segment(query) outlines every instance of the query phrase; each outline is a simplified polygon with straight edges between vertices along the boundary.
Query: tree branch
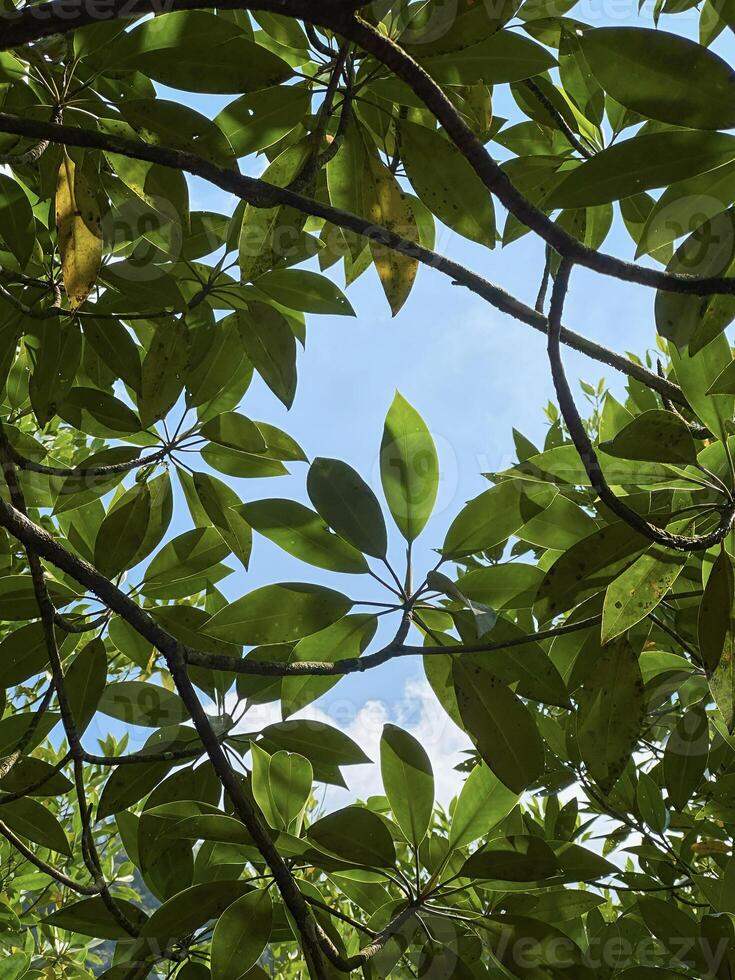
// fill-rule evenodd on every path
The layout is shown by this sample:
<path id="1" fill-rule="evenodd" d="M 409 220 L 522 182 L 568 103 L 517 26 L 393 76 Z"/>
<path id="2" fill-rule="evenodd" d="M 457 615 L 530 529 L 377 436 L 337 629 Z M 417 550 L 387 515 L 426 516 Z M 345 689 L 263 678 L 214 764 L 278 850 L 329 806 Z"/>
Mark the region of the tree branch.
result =
<path id="1" fill-rule="evenodd" d="M 193 666 L 258 676 L 341 676 L 354 673 L 361 673 L 382 665 L 394 659 L 413 656 L 438 656 L 487 653 L 513 648 L 590 628 L 601 620 L 599 615 L 581 621 L 501 641 L 473 644 L 460 644 L 456 646 L 416 646 L 406 645 L 398 638 L 375 653 L 334 662 L 293 662 L 288 664 L 269 661 L 257 661 L 188 650 L 185 654 L 186 662 Z"/>
<path id="2" fill-rule="evenodd" d="M 529 78 L 520 83 L 530 91 L 552 118 L 571 146 L 586 159 L 590 159 L 595 155 L 581 143 L 562 115 L 547 97 L 540 87 L 534 80 Z"/>
<path id="3" fill-rule="evenodd" d="M 82 895 L 89 896 L 100 896 L 101 889 L 96 885 L 85 885 L 75 881 L 37 856 L 4 822 L 0 819 L 0 834 L 27 860 L 44 873 L 48 875 L 59 883 Z"/>
<path id="4" fill-rule="evenodd" d="M 55 610 L 47 589 L 43 567 L 38 556 L 30 546 L 25 546 L 35 595 L 39 608 L 42 628 L 49 659 L 53 682 L 59 704 L 62 722 L 71 753 L 82 828 L 82 855 L 88 870 L 95 880 L 96 890 L 109 912 L 123 929 L 131 936 L 136 937 L 139 931 L 114 899 L 104 878 L 91 827 L 90 809 L 87 805 L 83 764 L 84 755 L 72 710 L 65 691 L 63 668 L 56 640 L 55 625 Z M 0 456 L 10 497 L 15 508 L 22 513 L 26 513 L 25 501 L 9 451 L 9 444 L 4 430 L 0 424 Z"/>
<path id="5" fill-rule="evenodd" d="M 547 347 L 553 380 L 561 413 L 570 435 L 593 487 L 602 501 L 619 517 L 631 527 L 652 541 L 675 550 L 687 552 L 705 550 L 724 540 L 735 522 L 735 502 L 731 496 L 723 509 L 718 527 L 710 533 L 689 537 L 668 532 L 652 525 L 622 501 L 613 493 L 604 476 L 597 456 L 577 409 L 565 373 L 561 356 L 560 343 L 561 320 L 573 262 L 563 258 L 552 290 Z"/>

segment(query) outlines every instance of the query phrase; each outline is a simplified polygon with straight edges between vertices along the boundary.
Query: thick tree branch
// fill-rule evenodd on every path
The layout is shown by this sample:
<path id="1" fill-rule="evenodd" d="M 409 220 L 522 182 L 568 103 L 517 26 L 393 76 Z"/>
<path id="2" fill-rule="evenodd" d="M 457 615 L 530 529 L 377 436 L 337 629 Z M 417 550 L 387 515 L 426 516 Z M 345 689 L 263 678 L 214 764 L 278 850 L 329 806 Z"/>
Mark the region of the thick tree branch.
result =
<path id="1" fill-rule="evenodd" d="M 614 494 L 604 476 L 597 456 L 577 409 L 565 373 L 561 356 L 560 341 L 561 320 L 573 262 L 563 258 L 553 287 L 550 309 L 547 348 L 554 384 L 561 413 L 570 435 L 593 487 L 602 501 L 619 517 L 631 527 L 652 541 L 673 549 L 687 552 L 705 550 L 724 540 L 735 522 L 735 500 L 730 496 L 722 510 L 718 528 L 706 534 L 689 537 L 671 533 L 653 526 Z"/>
<path id="2" fill-rule="evenodd" d="M 104 150 L 182 170 L 204 179 L 256 207 L 269 209 L 282 204 L 327 221 L 408 256 L 450 277 L 454 282 L 467 288 L 503 312 L 545 334 L 547 330 L 547 318 L 482 277 L 456 262 L 354 214 L 340 210 L 287 189 L 219 167 L 189 152 L 120 138 L 90 130 L 66 126 L 57 126 L 0 112 L 0 131 L 43 133 L 54 141 L 68 145 Z M 563 343 L 584 354 L 632 377 L 679 404 L 686 406 L 686 402 L 678 386 L 598 344 L 564 328 L 561 337 Z"/>

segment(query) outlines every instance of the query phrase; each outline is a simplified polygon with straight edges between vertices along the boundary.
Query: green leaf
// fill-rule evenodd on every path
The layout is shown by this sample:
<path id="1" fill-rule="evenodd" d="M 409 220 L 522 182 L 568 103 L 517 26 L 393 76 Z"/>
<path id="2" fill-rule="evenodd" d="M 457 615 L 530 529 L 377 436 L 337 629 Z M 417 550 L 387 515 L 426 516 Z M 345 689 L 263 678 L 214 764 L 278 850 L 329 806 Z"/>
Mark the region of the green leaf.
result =
<path id="1" fill-rule="evenodd" d="M 33 797 L 58 796 L 65 794 L 73 788 L 73 784 L 63 773 L 56 771 L 56 767 L 41 759 L 31 756 L 24 756 L 17 761 L 10 770 L 0 781 L 0 790 L 9 793 L 26 793 Z M 2 909 L 0 905 L 0 919 L 2 915 Z"/>
<path id="2" fill-rule="evenodd" d="M 671 244 L 679 237 L 693 233 L 706 222 L 727 209 L 735 198 L 735 164 L 728 164 L 710 172 L 673 184 L 658 199 L 645 217 L 645 224 L 638 240 L 636 257 Z"/>
<path id="3" fill-rule="evenodd" d="M 214 526 L 231 552 L 236 555 L 246 569 L 248 568 L 252 546 L 252 534 L 250 526 L 243 517 L 240 509 L 242 505 L 239 498 L 226 484 L 209 474 L 195 473 L 192 478 L 197 497 L 208 518 Z"/>
<path id="4" fill-rule="evenodd" d="M 94 436 L 111 437 L 140 432 L 141 427 L 140 420 L 129 407 L 109 393 L 88 387 L 73 387 L 64 401 L 58 408 L 58 414 L 73 427 Z"/>
<path id="5" fill-rule="evenodd" d="M 31 798 L 25 797 L 20 799 L 5 803 L 2 807 L 2 818 L 9 827 L 19 835 L 41 846 L 68 856 L 72 855 L 71 848 L 62 824 L 46 806 Z"/>
<path id="6" fill-rule="evenodd" d="M 720 333 L 712 342 L 692 356 L 669 345 L 669 353 L 676 377 L 688 402 L 701 421 L 705 425 L 723 442 L 728 436 L 728 421 L 732 418 L 735 405 L 735 397 L 728 395 L 712 395 L 707 393 L 715 380 L 732 358 L 729 343 L 724 333 Z"/>
<path id="7" fill-rule="evenodd" d="M 492 548 L 506 539 L 542 508 L 534 505 L 525 497 L 518 481 L 508 481 L 497 484 L 467 503 L 451 524 L 444 541 L 442 552 L 446 557 L 460 557 Z"/>
<path id="8" fill-rule="evenodd" d="M 709 750 L 709 724 L 707 714 L 703 705 L 699 703 L 691 706 L 678 719 L 666 743 L 663 760 L 664 779 L 669 799 L 669 804 L 679 811 L 683 811 L 702 780 L 707 763 Z"/>
<path id="9" fill-rule="evenodd" d="M 490 84 L 516 81 L 537 75 L 553 67 L 555 63 L 553 59 L 541 46 L 509 30 L 499 30 L 488 38 L 455 51 L 426 57 L 419 56 L 422 65 L 435 81 L 443 85 L 466 85 L 481 81 Z"/>
<path id="10" fill-rule="evenodd" d="M 288 473 L 286 467 L 279 461 L 266 456 L 246 453 L 226 447 L 211 444 L 204 447 L 201 454 L 204 461 L 217 470 L 227 475 L 242 478 L 262 478 L 280 476 Z"/>
<path id="11" fill-rule="evenodd" d="M 298 639 L 318 631 L 344 616 L 352 606 L 352 601 L 342 594 L 321 586 L 299 583 L 284 583 L 262 587 L 233 602 L 212 617 L 203 631 L 218 638 L 249 645 L 285 642 Z"/>
<path id="12" fill-rule="evenodd" d="M 497 839 L 473 854 L 465 861 L 460 873 L 462 877 L 486 879 L 513 882 L 535 882 L 556 877 L 560 871 L 560 866 L 554 851 L 547 842 L 538 837 L 521 835 Z"/>
<path id="13" fill-rule="evenodd" d="M 600 592 L 648 546 L 648 540 L 632 529 L 624 521 L 605 526 L 582 539 L 557 558 L 546 572 L 538 590 L 534 610 L 539 620 L 544 623 L 587 598 Z"/>
<path id="14" fill-rule="evenodd" d="M 124 495 L 107 515 L 100 526 L 95 542 L 95 565 L 102 574 L 108 577 L 113 577 L 130 567 L 144 539 L 151 516 L 151 496 L 148 484 L 136 484 L 129 492 Z"/>
<path id="15" fill-rule="evenodd" d="M 318 513 L 335 532 L 359 550 L 376 558 L 384 558 L 387 550 L 387 531 L 379 502 L 370 488 L 354 469 L 342 461 L 326 458 L 317 458 L 311 465 L 307 479 L 308 494 Z"/>
<path id="16" fill-rule="evenodd" d="M 211 955 L 212 980 L 239 980 L 258 960 L 263 952 L 271 934 L 273 915 L 272 902 L 268 890 L 261 888 L 244 895 L 227 908 L 216 924 L 212 938 Z"/>
<path id="17" fill-rule="evenodd" d="M 495 216 L 492 198 L 482 181 L 458 148 L 438 131 L 401 119 L 399 126 L 401 157 L 408 177 L 417 194 L 442 223 L 466 238 L 491 248 L 495 246 Z"/>
<path id="18" fill-rule="evenodd" d="M 64 683 L 68 702 L 79 734 L 83 733 L 94 715 L 107 683 L 107 658 L 103 641 L 98 637 L 87 643 L 74 659 L 66 671 Z"/>
<path id="19" fill-rule="evenodd" d="M 544 510 L 530 519 L 515 532 L 516 537 L 545 549 L 564 550 L 570 547 L 582 538 L 595 531 L 597 526 L 594 520 L 580 507 L 559 492 Z"/>
<path id="20" fill-rule="evenodd" d="M 120 47 L 120 65 L 137 70 L 167 86 L 205 93 L 244 93 L 264 88 L 286 80 L 292 73 L 287 63 L 263 47 L 249 40 L 244 32 L 225 18 L 204 11 L 182 11 L 170 13 L 145 22 L 129 33 Z"/>
<path id="21" fill-rule="evenodd" d="M 17 260 L 21 268 L 25 267 L 30 259 L 35 240 L 35 223 L 30 202 L 18 181 L 7 174 L 0 174 L 0 237 Z"/>
<path id="22" fill-rule="evenodd" d="M 34 711 L 22 711 L 0 719 L 0 757 L 11 754 L 22 740 L 29 739 L 25 745 L 25 751 L 29 752 L 43 741 L 58 722 L 60 718 L 59 713 L 46 711 L 39 723 Z"/>
<path id="23" fill-rule="evenodd" d="M 722 394 L 735 395 L 735 360 L 732 360 L 724 369 L 711 384 L 707 391 L 707 395 Z"/>
<path id="24" fill-rule="evenodd" d="M 34 352 L 35 358 L 34 370 L 29 383 L 29 393 L 36 418 L 42 428 L 56 415 L 57 405 L 62 402 L 72 387 L 80 362 L 82 351 L 82 337 L 80 329 L 75 322 L 63 323 L 45 321 L 35 325 L 33 341 L 37 342 L 38 346 Z"/>
<path id="25" fill-rule="evenodd" d="M 30 575 L 5 575 L 0 577 L 0 619 L 7 621 L 34 619 L 39 616 L 39 609 L 32 581 Z M 58 582 L 48 581 L 48 591 L 56 606 L 63 606 L 76 598 L 75 594 L 67 587 Z"/>
<path id="26" fill-rule="evenodd" d="M 449 849 L 463 847 L 486 835 L 510 813 L 520 799 L 517 793 L 507 788 L 488 767 L 481 763 L 473 768 L 463 786 L 453 810 L 449 836 Z"/>
<path id="27" fill-rule="evenodd" d="M 656 833 L 661 834 L 666 830 L 668 823 L 668 814 L 660 788 L 653 778 L 646 772 L 639 772 L 636 790 L 636 803 L 645 823 Z"/>
<path id="28" fill-rule="evenodd" d="M 307 88 L 297 85 L 265 88 L 243 96 L 230 103 L 215 117 L 214 122 L 227 138 L 239 158 L 272 145 L 297 126 L 308 114 L 312 96 Z"/>
<path id="29" fill-rule="evenodd" d="M 687 562 L 688 556 L 686 552 L 678 552 L 662 545 L 654 544 L 607 587 L 603 606 L 602 637 L 603 644 L 620 635 L 650 614 L 660 603 L 672 587 Z M 681 522 L 684 528 L 691 528 L 691 522 Z"/>
<path id="30" fill-rule="evenodd" d="M 346 659 L 358 658 L 368 646 L 376 631 L 377 623 L 375 616 L 368 614 L 353 614 L 345 617 L 325 629 L 299 640 L 294 647 L 290 659 L 292 663 L 307 662 L 340 662 Z M 328 691 L 340 680 L 340 676 L 305 676 L 291 675 L 283 678 L 281 688 L 282 715 L 287 718 Z"/>
<path id="31" fill-rule="evenodd" d="M 601 443 L 600 448 L 609 455 L 617 456 L 629 459 L 637 459 L 680 464 L 697 464 L 697 450 L 690 432 L 685 422 L 671 411 L 650 410 L 638 415 L 609 441 Z"/>
<path id="32" fill-rule="evenodd" d="M 706 583 L 699 610 L 698 625 L 699 651 L 705 668 L 711 673 L 716 670 L 732 639 L 730 635 L 733 625 L 732 620 L 735 589 L 735 576 L 732 560 L 726 551 L 722 549 L 715 560 Z"/>
<path id="33" fill-rule="evenodd" d="M 360 746 L 343 732 L 323 722 L 307 720 L 289 720 L 263 728 L 262 735 L 264 746 L 270 751 L 271 745 L 290 751 L 299 752 L 309 759 L 316 771 L 320 765 L 333 767 L 365 764 L 371 761 Z"/>
<path id="34" fill-rule="evenodd" d="M 580 40 L 581 48 L 593 73 L 605 91 L 619 103 L 641 115 L 682 127 L 710 130 L 729 129 L 735 126 L 735 110 L 732 106 L 732 96 L 735 91 L 735 74 L 727 63 L 710 51 L 687 38 L 663 31 L 636 27 L 607 27 L 585 31 Z"/>
<path id="35" fill-rule="evenodd" d="M 120 811 L 132 806 L 150 793 L 168 774 L 172 767 L 172 763 L 163 761 L 118 766 L 108 778 L 101 795 L 97 810 L 97 818 L 101 820 Z"/>
<path id="36" fill-rule="evenodd" d="M 349 806 L 329 814 L 310 826 L 307 832 L 308 839 L 328 853 L 348 862 L 369 867 L 385 868 L 392 867 L 396 860 L 395 848 L 389 830 L 381 818 L 366 808 L 357 806 Z"/>
<path id="37" fill-rule="evenodd" d="M 185 888 L 174 895 L 156 909 L 141 929 L 141 935 L 145 937 L 154 937 L 166 941 L 192 933 L 209 921 L 218 918 L 234 902 L 244 895 L 252 892 L 252 885 L 242 880 L 220 880 L 199 883 Z"/>
<path id="38" fill-rule="evenodd" d="M 42 624 L 37 621 L 25 625 L 7 634 L 0 644 L 0 687 L 6 689 L 22 682 L 44 670 L 49 661 L 48 649 Z"/>
<path id="39" fill-rule="evenodd" d="M 89 316 L 84 318 L 81 323 L 84 338 L 96 352 L 103 362 L 136 392 L 140 392 L 141 378 L 141 363 L 139 349 L 122 323 L 114 318 L 99 319 Z"/>
<path id="40" fill-rule="evenodd" d="M 109 910 L 101 897 L 95 896 L 61 907 L 45 917 L 43 921 L 57 928 L 100 939 L 129 940 L 130 936 Z M 116 903 L 120 909 L 133 924 L 140 928 L 146 921 L 147 917 L 143 911 L 126 899 L 116 897 Z"/>
<path id="41" fill-rule="evenodd" d="M 496 610 L 507 608 L 513 609 L 528 608 L 532 606 L 543 577 L 543 571 L 534 565 L 510 562 L 475 569 L 457 580 L 457 587 L 462 594 L 470 599 Z"/>
<path id="42" fill-rule="evenodd" d="M 177 694 L 158 685 L 141 681 L 115 681 L 107 685 L 98 704 L 98 710 L 125 723 L 154 728 L 163 728 L 181 723 L 189 719 L 188 712 Z"/>
<path id="43" fill-rule="evenodd" d="M 259 427 L 250 419 L 236 412 L 225 412 L 212 418 L 202 425 L 200 429 L 201 434 L 204 438 L 221 445 L 244 452 L 257 454 L 265 452 L 266 444 Z"/>
<path id="44" fill-rule="evenodd" d="M 415 850 L 423 840 L 430 825 L 434 802 L 434 778 L 430 760 L 423 746 L 411 734 L 396 726 L 387 723 L 383 729 L 380 745 L 382 778 L 387 798 L 395 820 L 406 838 Z"/>
<path id="45" fill-rule="evenodd" d="M 239 333 L 245 350 L 255 368 L 272 391 L 289 409 L 292 405 L 297 385 L 296 352 L 296 341 L 292 330 L 283 314 L 268 304 L 250 301 L 248 310 L 238 310 L 236 314 Z"/>
<path id="46" fill-rule="evenodd" d="M 709 677 L 711 693 L 730 733 L 735 729 L 735 575 L 731 558 L 723 548 L 716 559 L 706 584 L 699 612 L 698 635 L 701 658 Z"/>
<path id="47" fill-rule="evenodd" d="M 147 428 L 160 419 L 164 418 L 173 407 L 183 392 L 186 370 L 189 360 L 189 337 L 183 318 L 172 318 L 159 322 L 142 363 L 141 393 L 138 403 L 142 428 Z"/>
<path id="48" fill-rule="evenodd" d="M 623 637 L 603 648 L 593 670 L 578 693 L 577 741 L 582 758 L 592 778 L 607 793 L 612 789 L 629 761 L 641 733 L 645 708 L 643 682 L 636 654 L 628 640 Z"/>
<path id="49" fill-rule="evenodd" d="M 470 665 L 460 656 L 453 660 L 453 678 L 460 715 L 467 731 L 485 762 L 508 789 L 519 793 L 535 782 L 544 769 L 544 749 L 533 716 L 519 698 L 491 672 L 482 668 L 476 661 Z"/>
<path id="50" fill-rule="evenodd" d="M 252 769 L 251 783 L 255 799 L 271 827 L 286 831 L 291 830 L 296 836 L 300 832 L 304 811 L 312 790 L 313 770 L 309 761 L 302 755 L 282 750 L 270 755 L 254 743 L 251 747 Z"/>
<path id="51" fill-rule="evenodd" d="M 177 536 L 166 544 L 153 559 L 147 568 L 144 586 L 144 591 L 161 588 L 198 573 L 204 573 L 226 557 L 229 551 L 218 532 L 213 528 L 196 528 Z"/>
<path id="52" fill-rule="evenodd" d="M 306 220 L 305 215 L 291 208 L 280 206 L 264 209 L 248 204 L 243 213 L 238 242 L 240 271 L 243 281 L 258 281 L 259 286 L 264 274 L 289 260 L 294 246 L 294 240 L 302 231 Z M 297 179 L 311 157 L 312 145 L 308 140 L 302 139 L 280 151 L 263 173 L 263 180 L 278 187 L 288 187 Z M 287 307 L 296 300 L 279 299 Z"/>
<path id="53" fill-rule="evenodd" d="M 28 971 L 31 961 L 31 955 L 25 952 L 18 951 L 13 953 L 5 953 L 2 963 L 2 976 L 3 980 L 20 980 Z"/>
<path id="54" fill-rule="evenodd" d="M 311 271 L 300 269 L 286 269 L 273 271 L 259 277 L 257 281 L 257 288 L 271 298 L 289 309 L 310 313 L 355 316 L 355 311 L 340 289 L 327 278 Z"/>
<path id="55" fill-rule="evenodd" d="M 706 133 L 682 130 L 637 135 L 608 147 L 570 172 L 551 193 L 545 204 L 550 207 L 559 208 L 589 207 L 632 196 L 648 189 L 660 187 L 703 173 L 711 171 L 735 160 L 735 137 L 720 133 Z"/>
<path id="56" fill-rule="evenodd" d="M 292 555 L 315 566 L 337 572 L 364 573 L 369 570 L 363 554 L 327 528 L 323 520 L 318 514 L 298 502 L 284 499 L 267 499 L 242 505 L 240 511 L 253 529 L 259 532 Z"/>
<path id="57" fill-rule="evenodd" d="M 434 508 L 439 482 L 439 464 L 433 439 L 421 415 L 397 392 L 385 420 L 380 455 L 381 481 L 388 505 L 396 524 L 407 541 L 411 542 L 421 533 Z"/>
<path id="58" fill-rule="evenodd" d="M 658 332 L 681 350 L 687 349 L 693 357 L 725 329 L 735 316 L 735 299 L 726 295 L 714 295 L 707 298 L 670 294 L 660 290 L 656 294 L 655 313 Z M 735 261 L 735 210 L 729 209 L 700 224 L 694 232 L 681 243 L 667 267 L 669 272 L 700 277 L 730 275 Z"/>
<path id="59" fill-rule="evenodd" d="M 476 654 L 462 654 L 467 663 L 478 663 L 489 670 L 502 682 L 515 685 L 515 692 L 525 698 L 562 707 L 569 707 L 569 698 L 562 678 L 548 655 L 541 645 L 532 641 L 523 642 L 527 632 L 508 619 L 499 616 L 485 639 L 492 642 L 512 642 L 517 645 L 508 648 Z M 463 633 L 463 639 L 474 639 Z"/>

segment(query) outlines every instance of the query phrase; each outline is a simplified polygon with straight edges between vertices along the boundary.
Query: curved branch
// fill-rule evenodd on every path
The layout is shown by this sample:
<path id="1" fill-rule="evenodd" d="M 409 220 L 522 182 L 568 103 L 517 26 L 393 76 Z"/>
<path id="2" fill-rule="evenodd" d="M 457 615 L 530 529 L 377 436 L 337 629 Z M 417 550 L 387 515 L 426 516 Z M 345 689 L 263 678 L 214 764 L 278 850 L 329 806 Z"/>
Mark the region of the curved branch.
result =
<path id="1" fill-rule="evenodd" d="M 329 222 L 412 258 L 449 276 L 454 282 L 467 288 L 497 308 L 546 335 L 548 323 L 545 317 L 484 278 L 456 262 L 361 217 L 320 202 L 288 189 L 220 167 L 189 152 L 122 138 L 76 127 L 53 125 L 0 112 L 0 131 L 44 134 L 54 141 L 69 145 L 104 150 L 182 170 L 202 178 L 258 208 L 268 209 L 284 205 Z M 688 407 L 680 388 L 671 382 L 594 342 L 564 328 L 561 335 L 562 342 L 576 350 L 632 377 L 679 404 Z"/>
<path id="2" fill-rule="evenodd" d="M 565 373 L 561 356 L 560 341 L 561 319 L 573 263 L 566 259 L 562 259 L 553 288 L 550 307 L 547 349 L 557 398 L 562 416 L 592 485 L 601 500 L 619 517 L 631 527 L 655 543 L 680 551 L 688 552 L 705 550 L 724 540 L 735 522 L 735 501 L 731 496 L 723 510 L 718 527 L 710 533 L 691 537 L 670 533 L 651 524 L 617 497 L 611 489 L 604 476 L 597 456 L 577 409 Z"/>
<path id="3" fill-rule="evenodd" d="M 59 883 L 82 895 L 89 896 L 100 896 L 101 890 L 98 885 L 85 885 L 77 882 L 38 857 L 4 822 L 0 819 L 0 834 L 27 860 L 44 873 L 48 875 Z"/>

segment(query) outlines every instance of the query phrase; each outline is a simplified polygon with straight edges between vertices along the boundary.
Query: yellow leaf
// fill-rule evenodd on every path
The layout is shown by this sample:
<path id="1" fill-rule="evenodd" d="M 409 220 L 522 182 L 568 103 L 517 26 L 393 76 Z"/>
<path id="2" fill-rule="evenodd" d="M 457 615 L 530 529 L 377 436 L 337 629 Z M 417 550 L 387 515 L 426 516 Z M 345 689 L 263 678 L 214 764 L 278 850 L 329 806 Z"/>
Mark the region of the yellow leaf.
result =
<path id="1" fill-rule="evenodd" d="M 404 238 L 414 241 L 418 241 L 418 231 L 413 211 L 407 197 L 394 175 L 377 156 L 368 155 L 368 163 L 373 192 L 369 201 L 370 219 Z M 412 288 L 418 268 L 418 260 L 372 242 L 371 249 L 374 263 L 394 317 L 404 304 Z"/>
<path id="2" fill-rule="evenodd" d="M 96 281 L 101 262 L 103 241 L 101 230 L 101 215 L 96 197 L 85 175 L 76 169 L 74 161 L 64 152 L 59 171 L 56 192 L 56 221 L 58 245 L 61 258 L 63 281 L 71 309 L 77 309 L 89 295 Z"/>

